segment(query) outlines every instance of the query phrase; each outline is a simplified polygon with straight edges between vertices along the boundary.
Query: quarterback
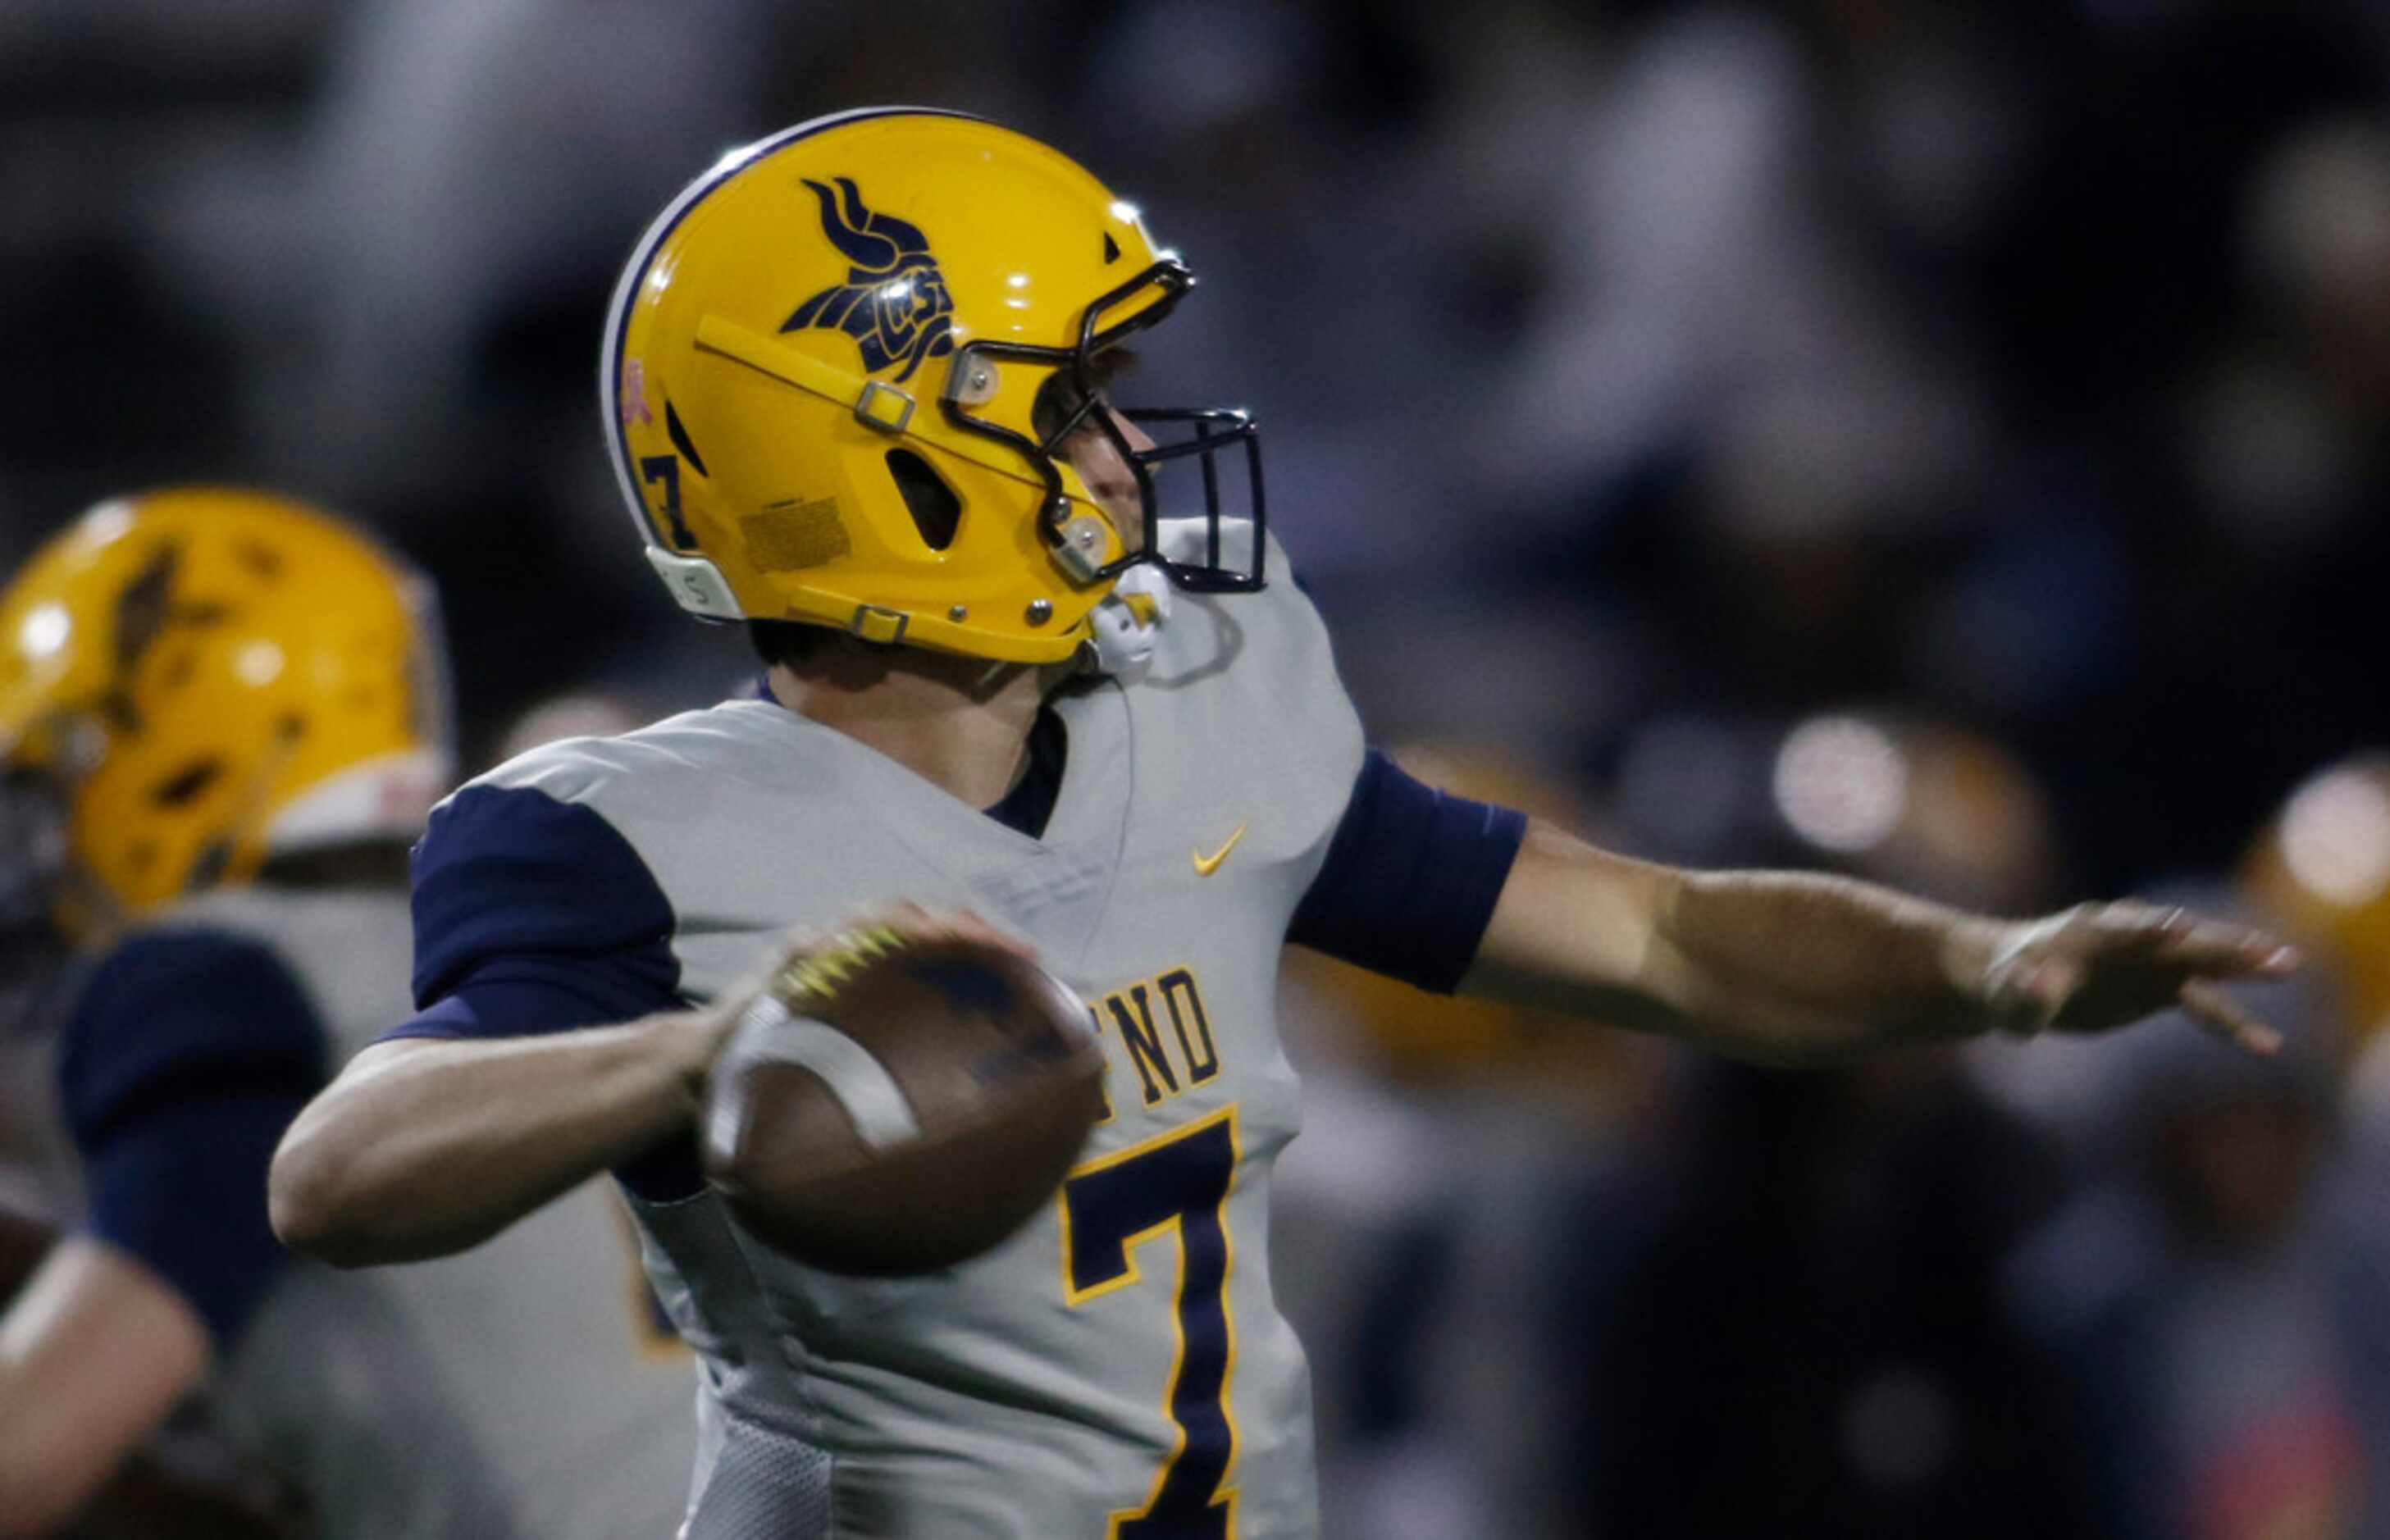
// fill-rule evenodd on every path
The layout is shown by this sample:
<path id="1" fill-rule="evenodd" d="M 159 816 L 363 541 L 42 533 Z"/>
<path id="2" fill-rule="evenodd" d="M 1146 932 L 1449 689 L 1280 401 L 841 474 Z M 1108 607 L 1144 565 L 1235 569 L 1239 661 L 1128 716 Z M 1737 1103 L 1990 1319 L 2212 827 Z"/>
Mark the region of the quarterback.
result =
<path id="1" fill-rule="evenodd" d="M 1848 881 L 1793 875 L 1684 873 L 1617 858 L 1512 813 L 1436 793 L 1368 751 L 1320 622 L 1268 532 L 1253 426 L 1233 410 L 1117 410 L 1108 389 L 1124 343 L 1175 314 L 1193 278 L 1129 206 L 1054 149 L 971 117 L 893 108 L 821 118 L 728 156 L 671 203 L 633 251 L 607 324 L 600 393 L 615 468 L 650 564 L 684 609 L 751 627 L 769 690 L 615 738 L 550 745 L 468 785 L 434 813 L 414 863 L 417 1014 L 357 1057 L 290 1129 L 272 1169 L 273 1215 L 290 1244 L 348 1264 L 430 1257 L 491 1237 L 600 1169 L 615 1171 L 640 1221 L 649 1267 L 704 1378 L 690 1535 L 1266 1540 L 1317 1530 L 1306 1367 L 1271 1297 L 1266 1219 L 1273 1159 L 1297 1131 L 1297 1088 L 1272 1017 L 1280 947 L 1291 941 L 1431 988 L 1526 1000 L 1772 1060 L 1990 1030 L 2099 1030 L 2177 1002 L 2257 1048 L 2266 1032 L 2214 991 L 2213 979 L 2287 965 L 2272 940 L 2173 913 L 2112 905 L 2020 924 L 1958 914 Z M 700 1178 L 692 1126 L 711 1062 L 771 967 L 865 913 L 919 934 L 991 933 L 1036 955 L 1098 1008 L 1112 1110 L 1043 1214 L 985 1256 L 928 1277 L 870 1281 L 810 1270 L 765 1246 Z"/>

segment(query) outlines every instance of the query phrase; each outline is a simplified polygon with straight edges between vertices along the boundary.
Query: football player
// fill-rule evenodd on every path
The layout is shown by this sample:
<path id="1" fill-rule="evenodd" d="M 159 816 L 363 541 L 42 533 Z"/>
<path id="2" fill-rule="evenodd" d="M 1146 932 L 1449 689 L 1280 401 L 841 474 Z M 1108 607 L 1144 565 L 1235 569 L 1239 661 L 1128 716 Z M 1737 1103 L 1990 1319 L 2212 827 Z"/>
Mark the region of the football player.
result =
<path id="1" fill-rule="evenodd" d="M 770 690 L 617 737 L 548 746 L 468 785 L 434 814 L 415 867 L 418 1015 L 356 1058 L 291 1128 L 273 1166 L 275 1223 L 295 1246 L 350 1264 L 428 1257 L 490 1237 L 608 1166 L 630 1193 L 660 1290 L 704 1367 L 704 1437 L 689 1535 L 1226 1538 L 1308 1535 L 1316 1515 L 1307 1371 L 1271 1296 L 1266 1221 L 1272 1161 L 1297 1128 L 1297 1087 L 1272 1019 L 1280 945 L 1291 940 L 1430 988 L 1530 1002 L 1778 1060 L 1996 1029 L 2104 1029 L 2176 1000 L 2256 1046 L 2266 1030 L 2214 992 L 2210 978 L 2286 966 L 2272 940 L 2168 911 L 2101 905 L 2011 925 L 1829 877 L 1689 873 L 1623 860 L 1504 810 L 1433 793 L 1368 751 L 1319 621 L 1266 531 L 1253 426 L 1236 411 L 1122 412 L 1105 391 L 1117 349 L 1175 315 L 1193 279 L 1131 207 L 1056 150 L 970 116 L 893 108 L 817 119 L 727 156 L 668 206 L 632 254 L 607 325 L 600 388 L 615 468 L 651 565 L 684 609 L 752 625 Z M 710 1064 L 791 924 L 833 931 L 863 907 L 893 904 L 915 934 L 988 928 L 1034 950 L 1095 1005 L 1109 1061 L 1110 1116 L 1043 1215 L 983 1257 L 928 1277 L 874 1281 L 809 1270 L 765 1247 L 701 1181 L 691 1130 Z M 1183 479 L 1190 502 L 1164 516 L 1164 484 Z"/>
<path id="2" fill-rule="evenodd" d="M 0 1322 L 0 1534 L 48 1534 L 196 1390 L 218 1432 L 301 1501 L 317 1533 L 345 1537 L 666 1534 L 681 1512 L 693 1442 L 687 1354 L 662 1348 L 611 1194 L 589 1187 L 491 1249 L 431 1268 L 360 1278 L 286 1261 L 267 1225 L 264 1179 L 276 1140 L 330 1069 L 405 1007 L 405 846 L 448 778 L 445 699 L 427 585 L 392 558 L 322 513 L 251 492 L 186 489 L 102 504 L 37 551 L 0 598 L 0 738 L 12 829 L 1 889 L 19 897 L 8 953 L 20 978 L 49 972 L 58 1104 L 88 1200 L 81 1225 L 51 1248 Z"/>

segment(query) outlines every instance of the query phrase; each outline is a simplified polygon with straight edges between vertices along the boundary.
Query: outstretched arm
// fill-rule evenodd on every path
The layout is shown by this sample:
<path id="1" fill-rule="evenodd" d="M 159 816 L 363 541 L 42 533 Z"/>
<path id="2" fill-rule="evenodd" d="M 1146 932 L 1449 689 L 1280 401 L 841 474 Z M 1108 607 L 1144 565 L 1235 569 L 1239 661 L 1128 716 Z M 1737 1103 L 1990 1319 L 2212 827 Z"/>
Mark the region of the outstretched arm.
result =
<path id="1" fill-rule="evenodd" d="M 2215 987 L 2221 979 L 2287 969 L 2295 960 L 2278 941 L 2256 932 L 2136 903 L 2088 905 L 2034 921 L 2004 921 L 1966 914 L 1848 879 L 1817 874 L 1689 871 L 1619 857 L 1536 822 L 1513 863 L 1460 991 L 1681 1036 L 1742 1058 L 1790 1063 L 1896 1041 L 2002 1031 L 2101 1031 L 2175 1005 L 2252 1051 L 2270 1051 L 2275 1035 Z"/>

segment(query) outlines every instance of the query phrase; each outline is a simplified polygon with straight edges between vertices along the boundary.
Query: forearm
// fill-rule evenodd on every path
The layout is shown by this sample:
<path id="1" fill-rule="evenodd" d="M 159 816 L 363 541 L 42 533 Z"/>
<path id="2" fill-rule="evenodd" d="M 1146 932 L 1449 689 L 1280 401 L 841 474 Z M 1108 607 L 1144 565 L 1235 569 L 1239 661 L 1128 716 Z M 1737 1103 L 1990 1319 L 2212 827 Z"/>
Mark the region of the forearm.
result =
<path id="1" fill-rule="evenodd" d="M 1954 1035 L 1982 1029 L 1986 1020 L 1974 988 L 2010 928 L 1847 879 L 1813 874 L 1762 872 L 1696 873 L 1619 857 L 1539 823 L 1520 853 L 1463 991 L 1690 1039 L 1736 1056 L 1776 1062 L 1817 1059 L 1886 1041 Z"/>
<path id="2" fill-rule="evenodd" d="M 623 1025 L 504 1040 L 402 1041 L 369 1048 L 296 1119 L 274 1158 L 269 1191 L 275 1230 L 292 1248 L 344 1266 L 418 1260 L 467 1249 L 585 1180 L 691 1126 L 717 1031 L 708 1018 L 669 1012 Z"/>
<path id="3" fill-rule="evenodd" d="M 1799 1060 L 1904 1040 L 1956 1037 L 1981 1032 L 1990 1023 L 1977 984 L 2003 943 L 2009 927 L 1857 880 L 1821 874 L 1780 872 L 1678 873 L 1660 915 L 1644 985 L 1681 1023 L 1685 1033 L 1724 1050 L 1766 1060 Z"/>
<path id="4" fill-rule="evenodd" d="M 59 1242 L 0 1322 L 0 1537 L 47 1534 L 91 1498 L 116 1468 L 205 1375 L 211 1354 L 206 1328 L 183 1298 L 135 1259 L 87 1237 Z"/>

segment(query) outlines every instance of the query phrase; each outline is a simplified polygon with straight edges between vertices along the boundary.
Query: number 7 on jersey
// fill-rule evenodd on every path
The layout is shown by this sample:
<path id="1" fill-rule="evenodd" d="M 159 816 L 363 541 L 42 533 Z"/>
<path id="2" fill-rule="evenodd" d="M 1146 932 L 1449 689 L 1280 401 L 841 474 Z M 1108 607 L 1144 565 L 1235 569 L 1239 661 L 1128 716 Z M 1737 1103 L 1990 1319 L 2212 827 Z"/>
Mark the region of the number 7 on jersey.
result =
<path id="1" fill-rule="evenodd" d="M 1178 1431 L 1177 1449 L 1163 1463 L 1145 1506 L 1111 1516 L 1111 1540 L 1229 1540 L 1234 1496 L 1222 1491 L 1235 1456 L 1237 1432 L 1229 1410 L 1229 1380 L 1234 1364 L 1234 1329 L 1225 1288 L 1234 1254 L 1224 1213 L 1238 1159 L 1235 1107 L 1230 1107 L 1185 1127 L 1083 1166 L 1067 1178 L 1061 1190 L 1061 1244 L 1066 1303 L 1075 1308 L 1139 1281 L 1138 1247 L 1176 1232 L 1179 1255 L 1174 1307 L 1177 1345 L 1164 1406 Z"/>

